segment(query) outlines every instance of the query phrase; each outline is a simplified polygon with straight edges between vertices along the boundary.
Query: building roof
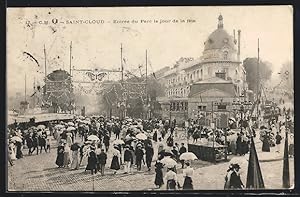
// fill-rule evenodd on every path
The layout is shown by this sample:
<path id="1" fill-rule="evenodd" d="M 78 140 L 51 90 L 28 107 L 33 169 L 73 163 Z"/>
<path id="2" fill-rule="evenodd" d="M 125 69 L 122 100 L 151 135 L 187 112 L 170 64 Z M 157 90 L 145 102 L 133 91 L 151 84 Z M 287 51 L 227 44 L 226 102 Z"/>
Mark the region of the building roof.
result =
<path id="1" fill-rule="evenodd" d="M 221 49 L 225 46 L 227 46 L 231 48 L 231 49 L 235 49 L 234 38 L 227 33 L 223 28 L 223 17 L 220 15 L 218 19 L 218 21 L 219 19 L 218 28 L 209 35 L 208 38 L 204 44 L 205 45 L 204 50 L 204 51 L 208 50 L 217 49 Z"/>
<path id="2" fill-rule="evenodd" d="M 200 94 L 209 90 L 219 90 L 228 94 L 233 95 L 231 96 L 236 96 L 236 91 L 233 83 L 229 82 L 230 83 L 226 82 L 227 83 L 205 83 L 201 84 L 201 83 L 194 84 L 191 86 L 191 90 L 189 95 L 189 99 L 190 98 L 195 96 L 193 95 Z"/>

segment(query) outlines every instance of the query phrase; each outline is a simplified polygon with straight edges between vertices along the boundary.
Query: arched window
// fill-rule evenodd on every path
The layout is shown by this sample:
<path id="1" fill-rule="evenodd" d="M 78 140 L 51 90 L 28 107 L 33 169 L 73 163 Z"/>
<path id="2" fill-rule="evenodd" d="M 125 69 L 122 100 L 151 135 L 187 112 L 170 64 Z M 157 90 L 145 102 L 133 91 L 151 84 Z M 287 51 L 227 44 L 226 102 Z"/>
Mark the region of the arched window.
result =
<path id="1" fill-rule="evenodd" d="M 197 70 L 197 76 L 196 74 L 198 80 L 199 78 L 199 70 Z"/>
<path id="2" fill-rule="evenodd" d="M 200 70 L 201 80 L 203 79 L 203 70 L 202 69 Z"/>
<path id="3" fill-rule="evenodd" d="M 228 51 L 224 51 L 223 56 L 223 57 L 226 61 L 228 58 Z"/>

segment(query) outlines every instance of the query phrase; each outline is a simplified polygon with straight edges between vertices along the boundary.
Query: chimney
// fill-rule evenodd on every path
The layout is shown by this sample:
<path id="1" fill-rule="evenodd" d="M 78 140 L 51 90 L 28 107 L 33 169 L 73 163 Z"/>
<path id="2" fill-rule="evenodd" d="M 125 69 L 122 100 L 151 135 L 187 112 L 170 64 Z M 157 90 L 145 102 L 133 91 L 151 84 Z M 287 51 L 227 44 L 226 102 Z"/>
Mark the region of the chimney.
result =
<path id="1" fill-rule="evenodd" d="M 238 30 L 238 49 L 237 56 L 239 62 L 240 60 L 240 42 L 241 34 L 241 30 Z"/>
<path id="2" fill-rule="evenodd" d="M 234 43 L 235 44 L 237 44 L 237 41 L 235 35 L 235 28 L 233 31 Z"/>

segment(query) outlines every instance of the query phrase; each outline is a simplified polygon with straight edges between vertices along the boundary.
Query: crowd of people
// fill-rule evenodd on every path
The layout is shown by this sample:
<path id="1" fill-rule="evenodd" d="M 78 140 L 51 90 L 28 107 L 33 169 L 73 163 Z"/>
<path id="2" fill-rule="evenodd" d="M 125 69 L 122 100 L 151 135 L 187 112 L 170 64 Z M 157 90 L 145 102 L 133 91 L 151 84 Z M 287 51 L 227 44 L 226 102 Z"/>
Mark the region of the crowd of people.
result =
<path id="1" fill-rule="evenodd" d="M 145 120 L 126 118 L 122 120 L 118 118 L 108 118 L 101 116 L 86 117 L 78 116 L 72 120 L 66 121 L 56 121 L 47 124 L 47 127 L 43 125 L 32 126 L 24 130 L 17 128 L 9 129 L 8 150 L 9 152 L 8 157 L 9 163 L 13 166 L 13 161 L 23 157 L 24 146 L 28 147 L 28 156 L 49 153 L 51 149 L 51 139 L 54 139 L 57 146 L 57 156 L 54 162 L 58 168 L 65 168 L 73 170 L 80 170 L 82 166 L 93 175 L 98 173 L 104 177 L 110 168 L 113 175 L 121 173 L 128 174 L 133 174 L 139 171 L 151 171 L 154 163 L 155 171 L 155 176 L 154 183 L 159 189 L 166 183 L 166 189 L 170 190 L 179 189 L 189 190 L 193 189 L 193 169 L 189 160 L 181 159 L 181 155 L 188 152 L 185 143 L 176 141 L 179 129 L 177 126 L 176 121 L 156 119 Z M 242 156 L 249 152 L 250 144 L 250 137 L 257 136 L 254 127 L 248 130 L 248 126 L 231 118 L 229 121 L 229 127 L 227 131 L 216 129 L 214 130 L 209 127 L 202 126 L 193 121 L 184 129 L 189 143 L 208 143 L 213 142 L 220 145 L 226 145 L 228 154 L 238 155 Z M 269 152 L 272 146 L 279 147 L 284 136 L 282 136 L 286 129 L 292 132 L 281 119 L 274 118 L 259 128 L 259 137 L 262 142 L 262 151 Z M 239 174 L 239 164 L 231 164 L 226 175 L 224 188 L 244 188 L 243 184 L 240 179 Z M 178 163 L 181 166 L 184 178 L 184 182 L 181 185 L 178 180 L 176 167 Z M 290 143 L 289 152 L 292 157 L 293 154 L 293 143 Z M 277 152 L 281 151 L 278 147 Z"/>

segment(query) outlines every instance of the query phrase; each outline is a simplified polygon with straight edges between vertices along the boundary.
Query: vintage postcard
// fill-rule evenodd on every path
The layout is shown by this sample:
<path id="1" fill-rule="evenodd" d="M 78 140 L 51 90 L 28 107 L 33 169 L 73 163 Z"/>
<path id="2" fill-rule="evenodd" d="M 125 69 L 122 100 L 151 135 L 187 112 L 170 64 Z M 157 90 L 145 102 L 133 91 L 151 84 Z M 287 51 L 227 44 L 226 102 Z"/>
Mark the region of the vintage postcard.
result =
<path id="1" fill-rule="evenodd" d="M 293 6 L 231 6 L 153 7 L 11 8 L 7 9 L 7 173 L 8 191 L 104 191 L 223 190 L 285 189 L 294 187 L 294 106 L 293 41 Z"/>

